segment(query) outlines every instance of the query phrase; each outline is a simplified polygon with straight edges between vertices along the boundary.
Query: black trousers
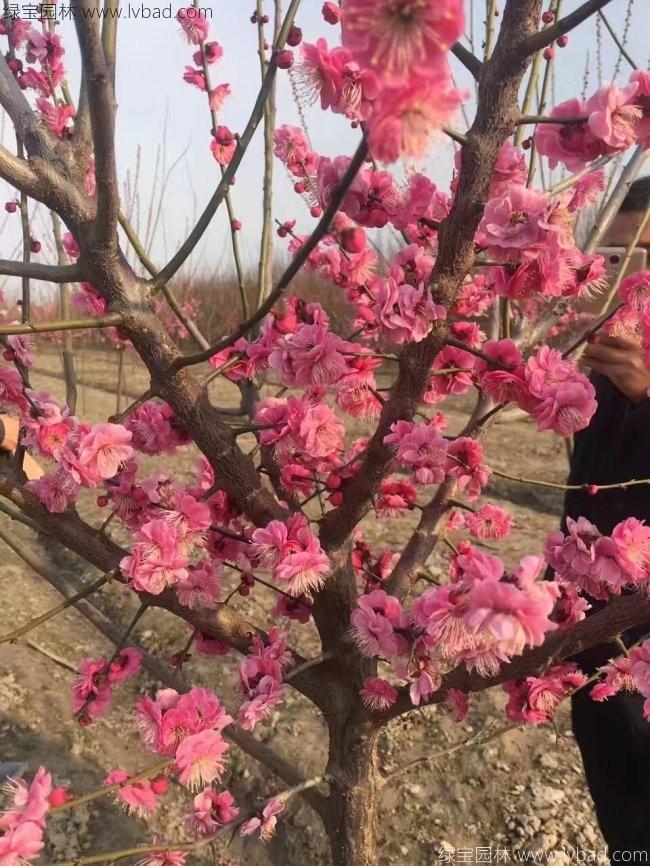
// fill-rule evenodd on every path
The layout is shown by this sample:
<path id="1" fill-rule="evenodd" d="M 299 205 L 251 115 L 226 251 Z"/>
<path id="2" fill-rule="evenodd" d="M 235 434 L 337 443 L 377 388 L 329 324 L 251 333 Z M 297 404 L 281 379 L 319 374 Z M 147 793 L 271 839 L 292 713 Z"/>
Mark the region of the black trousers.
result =
<path id="1" fill-rule="evenodd" d="M 612 863 L 650 863 L 650 722 L 643 715 L 643 698 L 640 694 L 622 692 L 607 700 L 599 703 L 590 698 L 588 685 L 572 697 L 572 725 L 575 738 L 581 753 L 585 774 L 601 831 L 605 840 Z M 611 644 L 592 648 L 575 659 L 585 673 L 590 674 L 609 659 L 620 653 L 620 648 Z M 629 645 L 648 632 L 648 625 L 624 634 L 624 642 Z"/>

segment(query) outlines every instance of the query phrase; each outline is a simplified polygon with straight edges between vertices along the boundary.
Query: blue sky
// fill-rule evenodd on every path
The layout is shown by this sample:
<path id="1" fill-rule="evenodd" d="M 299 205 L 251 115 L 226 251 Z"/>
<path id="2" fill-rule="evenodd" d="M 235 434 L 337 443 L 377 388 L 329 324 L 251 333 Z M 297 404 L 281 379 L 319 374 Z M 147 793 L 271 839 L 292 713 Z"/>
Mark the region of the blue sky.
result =
<path id="1" fill-rule="evenodd" d="M 219 171 L 209 151 L 210 122 L 205 95 L 182 81 L 183 67 L 191 62 L 192 46 L 188 46 L 175 21 L 145 21 L 132 18 L 119 22 L 117 83 L 117 144 L 119 172 L 124 182 L 138 171 L 139 226 L 144 235 L 155 172 L 156 156 L 165 132 L 165 158 L 167 169 L 177 163 L 168 180 L 152 253 L 159 264 L 173 253 L 214 189 Z M 256 27 L 249 22 L 254 0 L 214 0 L 207 4 L 212 11 L 210 38 L 218 40 L 224 46 L 224 57 L 213 69 L 213 84 L 230 82 L 233 94 L 222 112 L 222 121 L 235 131 L 245 126 L 260 80 Z M 235 208 L 244 225 L 240 237 L 245 262 L 255 263 L 261 222 L 261 140 L 258 134 L 240 169 L 233 192 Z M 581 92 L 587 54 L 591 57 L 590 92 L 598 85 L 596 24 L 592 20 L 571 35 L 569 46 L 559 52 L 554 100 L 559 101 Z M 322 113 L 316 105 L 307 112 L 308 127 L 315 150 L 330 155 L 351 152 L 359 136 L 342 117 Z M 217 268 L 224 273 L 230 266 L 224 215 L 218 215 L 194 258 L 194 269 Z M 299 217 L 299 227 L 306 230 L 313 222 L 292 190 L 282 166 L 276 162 L 276 192 L 274 213 L 280 218 Z M 321 0 L 304 0 L 297 20 L 309 42 L 323 35 L 334 45 L 339 38 L 339 30 L 321 20 Z M 628 49 L 641 67 L 647 66 L 647 35 L 650 19 L 646 0 L 635 0 Z M 446 139 L 434 142 L 429 156 L 421 166 L 439 184 L 446 189 L 450 176 L 452 148 Z M 278 123 L 299 123 L 286 72 L 279 72 Z M 60 28 L 68 48 L 67 65 L 73 86 L 79 78 L 73 26 L 67 22 Z M 610 80 L 618 52 L 607 33 L 603 30 L 601 51 L 603 80 Z M 613 0 L 607 8 L 607 15 L 620 33 L 629 0 Z M 10 257 L 16 241 L 16 219 L 3 227 L 0 256 Z M 480 46 L 484 0 L 476 0 L 475 32 Z M 459 86 L 471 86 L 470 81 L 454 59 L 452 63 Z M 563 0 L 565 14 L 580 5 L 580 0 Z M 44 214 L 35 217 L 35 225 L 46 232 Z M 623 61 L 619 80 L 626 78 L 630 70 Z M 471 119 L 473 108 L 471 99 L 466 108 Z M 463 130 L 465 121 L 459 116 L 457 127 Z M 271 13 L 273 4 L 268 0 L 264 3 Z M 5 123 L 4 140 L 10 142 Z M 174 14 L 180 4 L 172 3 Z"/>

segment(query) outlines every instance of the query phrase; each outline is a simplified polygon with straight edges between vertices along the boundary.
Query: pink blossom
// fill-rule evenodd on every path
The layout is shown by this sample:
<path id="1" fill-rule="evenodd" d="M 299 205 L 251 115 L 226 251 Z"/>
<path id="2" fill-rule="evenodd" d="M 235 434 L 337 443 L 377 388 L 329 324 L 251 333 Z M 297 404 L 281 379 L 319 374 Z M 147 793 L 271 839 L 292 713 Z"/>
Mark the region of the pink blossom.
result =
<path id="1" fill-rule="evenodd" d="M 601 535 L 597 528 L 584 517 L 580 517 L 577 521 L 570 518 L 566 521 L 568 534 L 557 531 L 548 536 L 545 547 L 545 556 L 549 564 L 556 572 L 558 579 L 577 586 L 596 598 L 607 598 L 609 592 L 619 593 L 631 579 L 621 565 L 619 549 L 612 539 Z"/>
<path id="2" fill-rule="evenodd" d="M 413 507 L 417 499 L 417 489 L 413 484 L 405 480 L 397 479 L 385 479 L 381 484 L 375 507 L 377 515 L 383 517 L 395 517 L 400 516 Z"/>
<path id="3" fill-rule="evenodd" d="M 452 719 L 458 724 L 465 720 L 469 706 L 469 696 L 461 690 L 456 688 L 450 688 L 445 699 L 445 703 L 449 709 Z"/>
<path id="4" fill-rule="evenodd" d="M 639 646 L 632 648 L 629 654 L 630 666 L 629 672 L 634 686 L 645 698 L 650 698 L 650 641 L 644 640 Z"/>
<path id="5" fill-rule="evenodd" d="M 552 430 L 560 436 L 567 437 L 578 431 L 587 427 L 597 408 L 597 404 L 594 398 L 595 390 L 589 382 L 574 381 L 564 382 L 548 391 L 533 411 L 539 430 Z"/>
<path id="6" fill-rule="evenodd" d="M 270 355 L 269 364 L 272 368 L 281 370 L 284 385 L 306 387 L 311 386 L 330 385 L 340 380 L 347 370 L 347 361 L 343 353 L 350 345 L 328 330 L 325 326 L 304 324 L 285 338 L 276 351 Z"/>
<path id="7" fill-rule="evenodd" d="M 637 125 L 636 129 L 636 133 L 639 143 L 643 144 L 646 149 L 650 146 L 650 72 L 643 70 L 634 70 L 630 77 L 630 83 L 636 84 L 637 88 L 634 98 L 634 102 L 641 110 L 642 116 Z"/>
<path id="8" fill-rule="evenodd" d="M 174 769 L 178 772 L 181 783 L 193 789 L 209 784 L 215 780 L 220 778 L 225 768 L 223 756 L 229 747 L 218 732 L 208 729 L 185 737 L 178 746 L 175 754 Z"/>
<path id="9" fill-rule="evenodd" d="M 426 703 L 434 692 L 439 689 L 442 681 L 441 675 L 429 659 L 425 658 L 418 662 L 416 669 L 409 688 L 409 694 L 411 701 L 414 706 L 418 706 L 422 703 Z"/>
<path id="10" fill-rule="evenodd" d="M 557 585 L 549 581 L 530 581 L 520 579 L 513 582 L 479 580 L 472 586 L 467 602 L 467 611 L 463 616 L 463 621 L 471 631 L 488 633 L 499 645 L 499 649 L 509 656 L 521 654 L 526 646 L 538 646 L 542 644 L 547 633 L 557 628 L 550 618 L 558 593 Z M 529 557 L 538 572 L 542 562 L 536 557 Z M 530 565 L 525 558 L 522 562 L 524 569 Z"/>
<path id="11" fill-rule="evenodd" d="M 221 586 L 220 577 L 208 561 L 197 565 L 190 565 L 187 570 L 187 576 L 176 585 L 175 589 L 179 602 L 190 609 L 207 609 L 214 608 L 218 602 Z"/>
<path id="12" fill-rule="evenodd" d="M 505 259 L 517 259 L 522 255 L 534 255 L 547 241 L 549 234 L 548 221 L 551 211 L 551 202 L 547 194 L 513 182 L 500 195 L 488 201 L 477 235 L 477 241 L 488 249 L 489 254 Z"/>
<path id="13" fill-rule="evenodd" d="M 190 44 L 197 45 L 206 40 L 209 30 L 209 23 L 204 12 L 200 9 L 193 6 L 189 6 L 178 10 L 176 17 Z"/>
<path id="14" fill-rule="evenodd" d="M 520 680 L 504 683 L 504 689 L 509 696 L 506 713 L 511 720 L 536 725 L 542 724 L 552 718 L 561 700 L 587 681 L 587 677 L 578 670 L 576 663 L 566 662 L 552 667 L 539 677 L 530 676 Z"/>
<path id="15" fill-rule="evenodd" d="M 402 157 L 420 158 L 425 155 L 432 134 L 449 121 L 467 94 L 454 87 L 448 67 L 443 61 L 428 68 L 432 75 L 428 78 L 410 76 L 406 85 L 383 90 L 373 103 L 373 109 L 368 121 L 368 138 L 372 154 L 382 162 L 391 163 Z M 428 71 L 419 68 L 418 73 Z"/>
<path id="16" fill-rule="evenodd" d="M 80 675 L 72 684 L 72 708 L 75 713 L 83 713 L 85 719 L 90 720 L 104 713 L 110 705 L 112 697 L 111 690 L 106 678 L 107 664 L 105 659 L 93 660 L 89 658 L 84 658 L 80 661 L 79 668 Z"/>
<path id="17" fill-rule="evenodd" d="M 587 102 L 585 107 L 588 118 L 589 128 L 593 135 L 604 144 L 604 152 L 611 153 L 627 149 L 636 141 L 636 127 L 642 115 L 642 110 L 633 102 L 638 86 L 633 83 L 622 89 L 615 84 L 604 84 Z"/>
<path id="18" fill-rule="evenodd" d="M 134 451 L 130 444 L 132 437 L 132 433 L 120 424 L 105 423 L 96 425 L 80 439 L 78 448 L 79 476 L 78 481 L 89 486 L 89 482 L 110 479 L 116 475 L 121 465 L 133 457 Z M 76 473 L 72 470 L 73 478 Z"/>
<path id="19" fill-rule="evenodd" d="M 611 538 L 616 548 L 618 560 L 622 568 L 632 581 L 636 583 L 647 582 L 650 575 L 650 527 L 646 526 L 644 522 L 630 517 L 615 526 L 611 533 Z"/>
<path id="20" fill-rule="evenodd" d="M 431 376 L 422 399 L 425 404 L 433 405 L 444 400 L 446 396 L 452 395 L 457 396 L 467 393 L 473 383 L 472 372 L 475 366 L 475 359 L 473 355 L 462 349 L 452 346 L 446 346 L 436 354 L 431 367 Z"/>
<path id="21" fill-rule="evenodd" d="M 130 412 L 124 422 L 124 427 L 132 433 L 131 445 L 138 450 L 146 454 L 154 455 L 162 453 L 171 453 L 178 447 L 190 441 L 186 431 L 182 428 L 170 406 L 161 402 L 147 401 Z"/>
<path id="22" fill-rule="evenodd" d="M 117 795 L 117 800 L 125 804 L 129 812 L 142 818 L 157 808 L 158 802 L 149 780 L 142 780 L 129 783 L 129 774 L 120 768 L 109 772 L 103 783 L 108 786 L 120 785 Z"/>
<path id="23" fill-rule="evenodd" d="M 354 639 L 362 654 L 368 657 L 380 656 L 390 658 L 398 654 L 400 643 L 394 629 L 401 624 L 401 606 L 398 599 L 389 595 L 383 590 L 374 590 L 359 598 L 356 609 L 352 612 L 351 619 L 352 632 Z"/>
<path id="24" fill-rule="evenodd" d="M 302 419 L 298 431 L 300 444 L 308 456 L 317 459 L 325 459 L 334 457 L 343 450 L 343 438 L 345 430 L 344 425 L 337 419 L 335 413 L 327 406 L 323 404 L 309 408 Z"/>
<path id="25" fill-rule="evenodd" d="M 63 513 L 71 503 L 76 501 L 80 488 L 71 475 L 61 467 L 53 473 L 49 473 L 36 480 L 29 481 L 26 485 L 27 489 L 34 493 L 43 506 L 51 513 Z"/>
<path id="26" fill-rule="evenodd" d="M 456 315 L 463 316 L 481 316 L 491 308 L 495 300 L 494 295 L 489 286 L 486 277 L 481 274 L 476 274 L 470 277 L 467 277 L 454 304 L 453 311 Z"/>
<path id="27" fill-rule="evenodd" d="M 535 144 L 539 153 L 547 157 L 551 168 L 555 168 L 560 163 L 572 171 L 579 171 L 588 163 L 602 154 L 602 144 L 591 130 L 587 120 L 587 104 L 575 97 L 556 106 L 549 112 L 549 116 L 561 118 L 576 118 L 583 117 L 585 121 L 578 123 L 538 124 L 535 134 Z"/>
<path id="28" fill-rule="evenodd" d="M 215 87 L 210 91 L 209 98 L 209 106 L 212 111 L 219 113 L 223 108 L 226 101 L 232 92 L 230 84 L 224 83 Z"/>
<path id="29" fill-rule="evenodd" d="M 233 795 L 228 791 L 216 792 L 214 788 L 208 787 L 194 797 L 192 809 L 186 819 L 187 825 L 191 832 L 201 835 L 211 835 L 222 826 L 231 822 L 238 816 L 240 810 L 236 805 Z"/>
<path id="30" fill-rule="evenodd" d="M 139 650 L 132 647 L 125 647 L 120 651 L 115 659 L 111 662 L 107 672 L 107 679 L 109 684 L 113 686 L 124 682 L 136 675 L 141 668 L 142 655 Z"/>
<path id="31" fill-rule="evenodd" d="M 253 551 L 261 564 L 272 567 L 275 579 L 288 583 L 287 591 L 293 595 L 299 597 L 320 587 L 330 567 L 328 558 L 322 549 L 318 540 L 310 530 L 305 517 L 301 515 L 295 515 L 285 523 L 276 520 L 269 522 L 265 528 L 257 528 L 252 535 Z"/>
<path id="32" fill-rule="evenodd" d="M 281 684 L 270 675 L 264 675 L 258 685 L 251 693 L 251 698 L 240 706 L 238 713 L 238 722 L 244 730 L 253 731 L 258 723 L 266 718 L 273 707 L 282 702 L 284 690 Z"/>
<path id="33" fill-rule="evenodd" d="M 415 72 L 425 78 L 435 78 L 437 69 L 444 55 L 464 31 L 463 0 L 439 0 L 435 3 L 424 0 L 346 0 L 343 6 L 342 28 L 344 45 L 362 66 L 372 69 L 386 81 L 402 85 L 410 80 Z"/>
<path id="34" fill-rule="evenodd" d="M 216 161 L 222 166 L 227 166 L 232 158 L 237 147 L 237 140 L 231 131 L 225 126 L 221 125 L 213 132 L 213 136 L 210 145 L 212 153 Z"/>
<path id="35" fill-rule="evenodd" d="M 40 98 L 35 101 L 40 114 L 45 123 L 57 138 L 63 138 L 64 132 L 70 132 L 73 125 L 70 121 L 74 118 L 76 112 L 73 106 L 67 104 L 59 106 L 55 106 L 47 99 Z"/>
<path id="36" fill-rule="evenodd" d="M 50 806 L 49 799 L 52 792 L 52 776 L 41 765 L 37 770 L 31 783 L 27 784 L 21 779 L 10 779 L 7 788 L 7 793 L 11 795 L 11 803 L 9 807 L 0 817 L 0 829 L 9 830 L 28 823 L 33 824 L 40 829 L 44 829 L 46 814 Z M 1 846 L 4 837 L 0 837 Z"/>
<path id="37" fill-rule="evenodd" d="M 156 519 L 144 524 L 135 534 L 136 542 L 132 548 L 131 554 L 123 558 L 120 563 L 122 572 L 136 590 L 158 595 L 167 587 L 187 578 L 187 560 L 180 550 L 180 539 L 178 530 L 163 519 Z"/>
<path id="38" fill-rule="evenodd" d="M 418 484 L 435 484 L 440 483 L 444 480 L 446 473 L 448 445 L 435 427 L 429 424 L 421 424 L 400 420 L 391 425 L 391 432 L 384 437 L 384 443 L 396 447 L 396 460 L 410 469 L 414 474 L 415 479 Z"/>
<path id="39" fill-rule="evenodd" d="M 379 281 L 375 288 L 375 300 L 378 310 L 378 315 L 386 335 L 392 342 L 401 343 L 409 341 L 420 342 L 430 333 L 433 323 L 446 318 L 446 307 L 434 302 L 429 289 L 423 284 L 417 288 L 407 283 L 400 285 L 391 277 Z"/>
<path id="40" fill-rule="evenodd" d="M 372 369 L 373 358 L 367 362 L 363 359 L 356 359 L 351 363 L 356 372 L 350 372 L 339 381 L 336 396 L 336 403 L 345 413 L 355 418 L 368 419 L 377 418 L 381 411 L 381 402 L 376 393 L 377 385 Z M 366 368 L 359 368 L 362 363 Z"/>
<path id="41" fill-rule="evenodd" d="M 524 151 L 512 144 L 511 140 L 507 138 L 499 151 L 493 173 L 490 188 L 490 198 L 496 197 L 513 184 L 526 184 L 528 172 Z M 460 171 L 460 161 L 457 157 L 456 164 Z"/>
<path id="42" fill-rule="evenodd" d="M 188 65 L 185 69 L 183 76 L 183 80 L 187 83 L 192 85 L 203 91 L 207 90 L 205 78 L 203 71 Z"/>
<path id="43" fill-rule="evenodd" d="M 632 667 L 634 659 L 634 649 L 628 657 L 623 656 L 612 660 L 607 664 L 599 668 L 599 673 L 603 675 L 604 679 L 600 680 L 591 688 L 590 693 L 592 699 L 600 702 L 608 699 L 621 691 L 634 691 L 636 687 L 632 675 Z"/>
<path id="44" fill-rule="evenodd" d="M 466 515 L 465 522 L 471 534 L 480 539 L 503 539 L 510 533 L 513 523 L 513 517 L 507 512 L 496 505 L 486 504 L 475 512 Z"/>
<path id="45" fill-rule="evenodd" d="M 643 316 L 650 308 L 650 270 L 644 270 L 632 274 L 623 280 L 619 289 L 619 298 L 638 315 Z"/>
<path id="46" fill-rule="evenodd" d="M 287 590 L 290 594 L 299 597 L 313 592 L 321 588 L 330 569 L 330 564 L 327 556 L 322 550 L 317 540 L 312 536 L 315 541 L 309 541 L 306 549 L 297 551 L 286 556 L 280 561 L 274 570 L 274 577 L 279 581 L 288 583 Z"/>
<path id="47" fill-rule="evenodd" d="M 195 637 L 195 645 L 197 653 L 208 656 L 225 655 L 230 651 L 230 646 L 225 642 L 205 634 L 199 631 Z"/>
<path id="48" fill-rule="evenodd" d="M 29 409 L 29 405 L 24 395 L 23 384 L 20 374 L 14 369 L 5 365 L 0 365 L 0 405 L 6 409 L 16 409 L 22 413 L 27 413 Z"/>
<path id="49" fill-rule="evenodd" d="M 587 426 L 597 407 L 594 387 L 584 375 L 577 370 L 575 364 L 564 359 L 558 351 L 547 346 L 543 346 L 536 355 L 529 358 L 525 370 L 525 378 L 530 392 L 539 401 L 532 408 L 532 412 L 536 419 L 540 430 L 550 429 L 562 436 L 568 436 Z"/>
<path id="50" fill-rule="evenodd" d="M 351 60 L 352 56 L 346 49 L 338 48 L 330 50 L 326 39 L 320 38 L 314 43 L 303 42 L 301 49 L 302 61 L 297 69 L 304 89 L 313 99 L 320 98 L 320 103 L 323 110 L 336 107 L 341 85 L 341 69 L 343 65 Z"/>
<path id="51" fill-rule="evenodd" d="M 478 497 L 483 487 L 488 483 L 492 471 L 483 462 L 483 449 L 479 442 L 469 437 L 459 437 L 450 443 L 447 449 L 447 461 L 446 468 L 449 475 L 457 479 L 459 489 L 466 492 L 467 497 L 470 501 Z"/>
<path id="52" fill-rule="evenodd" d="M 43 830 L 37 823 L 29 821 L 17 824 L 0 837 L 0 863 L 4 866 L 20 866 L 33 860 L 44 847 Z"/>
<path id="53" fill-rule="evenodd" d="M 362 170 L 357 175 L 340 206 L 343 213 L 360 225 L 369 228 L 380 228 L 385 226 L 390 218 L 386 208 L 386 201 L 392 201 L 396 194 L 392 175 L 385 171 Z M 322 204 L 327 207 L 333 194 L 351 163 L 351 159 L 346 156 L 339 156 L 334 159 L 321 157 L 318 163 L 318 188 Z"/>
<path id="54" fill-rule="evenodd" d="M 173 689 L 162 689 L 156 695 L 155 700 L 146 696 L 136 704 L 137 723 L 144 743 L 151 749 L 164 756 L 173 755 L 181 742 L 188 734 L 195 734 L 210 730 L 219 732 L 232 722 L 232 718 L 227 714 L 214 694 L 204 688 L 194 688 L 186 694 L 180 695 Z"/>
<path id="55" fill-rule="evenodd" d="M 395 688 L 387 681 L 378 677 L 369 677 L 364 680 L 363 687 L 360 693 L 362 699 L 365 705 L 373 710 L 382 711 L 391 707 L 397 700 L 398 694 Z"/>
<path id="56" fill-rule="evenodd" d="M 266 842 L 274 835 L 277 822 L 277 815 L 284 811 L 284 803 L 279 797 L 275 797 L 268 800 L 259 817 L 255 817 L 242 824 L 240 831 L 240 836 L 248 836 L 258 831 L 261 839 Z"/>
<path id="57" fill-rule="evenodd" d="M 290 172 L 299 177 L 303 176 L 315 167 L 316 158 L 302 130 L 298 127 L 283 125 L 274 132 L 274 153 L 287 167 Z"/>

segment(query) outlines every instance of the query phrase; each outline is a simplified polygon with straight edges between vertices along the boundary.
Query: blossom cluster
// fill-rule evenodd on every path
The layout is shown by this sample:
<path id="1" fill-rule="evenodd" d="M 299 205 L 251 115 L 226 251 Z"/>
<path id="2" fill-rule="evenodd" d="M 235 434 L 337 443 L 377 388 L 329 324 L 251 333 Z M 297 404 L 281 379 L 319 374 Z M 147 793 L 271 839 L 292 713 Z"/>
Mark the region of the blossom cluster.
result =
<path id="1" fill-rule="evenodd" d="M 124 647 L 109 661 L 103 658 L 98 659 L 84 658 L 79 663 L 79 675 L 72 685 L 72 708 L 81 724 L 87 724 L 95 717 L 105 712 L 110 705 L 112 698 L 112 689 L 137 675 L 141 665 L 141 653 L 133 647 Z"/>
<path id="2" fill-rule="evenodd" d="M 44 847 L 44 836 L 47 812 L 52 804 L 51 799 L 54 792 L 51 775 L 43 767 L 39 767 L 32 781 L 29 785 L 19 779 L 10 782 L 11 806 L 0 817 L 0 861 L 8 866 L 33 860 Z"/>
<path id="3" fill-rule="evenodd" d="M 137 721 L 143 743 L 149 749 L 164 757 L 173 757 L 173 769 L 178 775 L 180 783 L 194 790 L 221 778 L 225 765 L 224 755 L 229 748 L 222 735 L 223 729 L 232 723 L 232 719 L 226 712 L 215 695 L 207 689 L 197 687 L 182 695 L 170 688 L 159 691 L 154 698 L 146 695 L 136 704 Z"/>

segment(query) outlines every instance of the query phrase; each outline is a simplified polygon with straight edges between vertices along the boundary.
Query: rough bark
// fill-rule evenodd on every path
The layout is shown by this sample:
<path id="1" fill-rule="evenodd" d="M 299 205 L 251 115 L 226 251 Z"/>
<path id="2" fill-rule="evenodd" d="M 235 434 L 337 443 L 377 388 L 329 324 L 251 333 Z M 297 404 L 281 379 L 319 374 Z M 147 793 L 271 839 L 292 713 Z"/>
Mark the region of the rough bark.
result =
<path id="1" fill-rule="evenodd" d="M 333 866 L 377 866 L 376 830 L 381 784 L 377 746 L 379 727 L 363 718 L 360 708 L 356 705 L 349 715 L 330 728 L 330 749 L 328 771 L 332 779 L 330 786 L 330 816 L 327 828 Z"/>

